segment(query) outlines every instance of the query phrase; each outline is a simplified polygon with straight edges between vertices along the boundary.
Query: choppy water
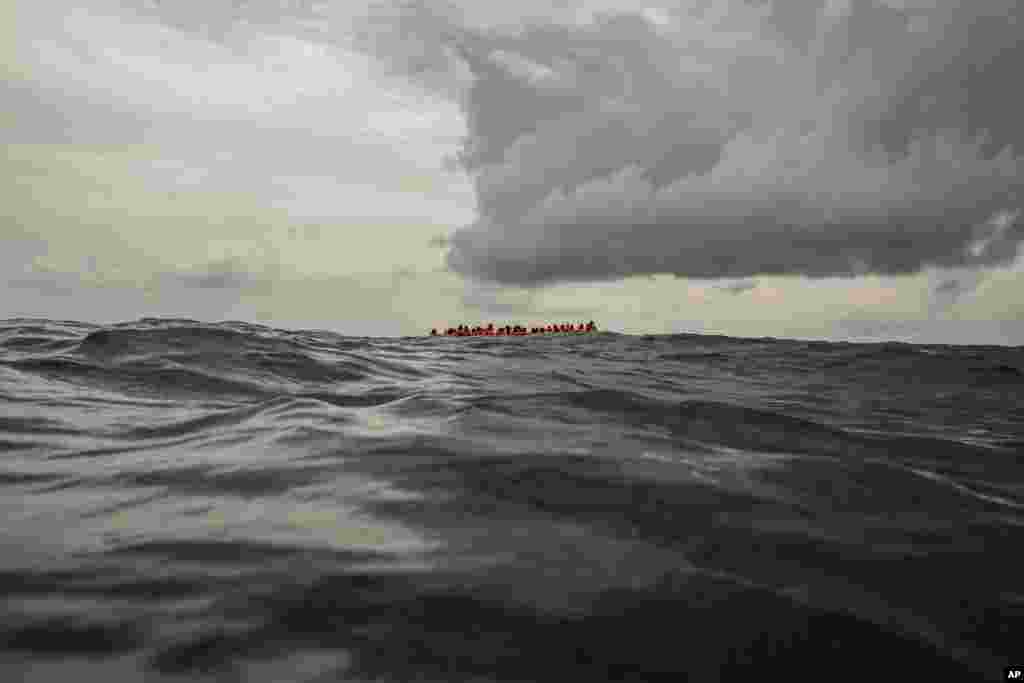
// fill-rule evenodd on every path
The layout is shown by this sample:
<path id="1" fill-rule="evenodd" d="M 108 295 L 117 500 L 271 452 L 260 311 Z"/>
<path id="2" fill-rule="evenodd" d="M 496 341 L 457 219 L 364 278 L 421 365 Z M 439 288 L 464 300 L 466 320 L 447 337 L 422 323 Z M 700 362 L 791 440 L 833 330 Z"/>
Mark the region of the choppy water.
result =
<path id="1" fill-rule="evenodd" d="M 226 323 L 150 319 L 102 328 L 80 323 L 19 319 L 0 322 L 0 680 L 214 681 L 728 681 L 865 675 L 887 681 L 895 667 L 912 668 L 918 680 L 998 680 L 1005 665 L 1024 652 L 1024 552 L 1024 349 L 750 340 L 690 335 L 642 337 L 608 333 L 579 337 L 377 339 Z"/>

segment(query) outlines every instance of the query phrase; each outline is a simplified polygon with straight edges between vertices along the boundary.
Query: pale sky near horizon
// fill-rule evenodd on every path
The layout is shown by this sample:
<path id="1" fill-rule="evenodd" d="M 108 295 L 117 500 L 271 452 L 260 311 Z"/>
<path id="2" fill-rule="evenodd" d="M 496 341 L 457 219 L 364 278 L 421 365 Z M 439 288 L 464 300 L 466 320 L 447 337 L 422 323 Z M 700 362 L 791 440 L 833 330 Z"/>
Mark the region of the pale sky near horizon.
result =
<path id="1" fill-rule="evenodd" d="M 1024 345 L 1024 101 L 1017 74 L 1024 57 L 1024 11 L 1017 0 L 675 0 L 625 1 L 369 0 L 0 0 L 1 135 L 0 316 L 119 322 L 149 316 L 236 320 L 370 336 L 417 335 L 451 323 L 597 321 L 603 328 L 630 333 L 705 332 L 740 336 Z"/>

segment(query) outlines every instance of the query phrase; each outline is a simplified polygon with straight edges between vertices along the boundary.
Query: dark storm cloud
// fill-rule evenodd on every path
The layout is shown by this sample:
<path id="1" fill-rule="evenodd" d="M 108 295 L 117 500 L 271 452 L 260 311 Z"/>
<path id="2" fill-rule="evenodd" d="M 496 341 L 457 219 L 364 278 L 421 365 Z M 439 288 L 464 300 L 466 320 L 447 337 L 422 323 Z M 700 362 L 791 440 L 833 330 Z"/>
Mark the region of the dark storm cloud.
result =
<path id="1" fill-rule="evenodd" d="M 986 282 L 986 274 L 983 270 L 962 268 L 946 272 L 945 276 L 938 280 L 931 288 L 927 305 L 928 312 L 933 315 L 950 308 L 979 289 Z"/>
<path id="2" fill-rule="evenodd" d="M 432 60 L 444 45 L 474 77 L 462 97 L 468 131 L 460 161 L 474 175 L 479 220 L 451 235 L 447 260 L 451 269 L 478 280 L 529 286 L 561 281 L 605 280 L 658 273 L 697 278 L 731 278 L 791 274 L 818 277 L 915 273 L 925 268 L 988 267 L 1013 261 L 1024 233 L 1019 211 L 1024 201 L 1024 106 L 1016 70 L 1024 60 L 1024 11 L 1017 0 L 965 3 L 937 0 L 758 2 L 722 0 L 638 13 L 634 5 L 604 3 L 593 21 L 571 22 L 560 4 L 546 23 L 524 3 L 527 20 L 483 23 L 468 4 L 459 12 L 429 13 L 422 4 L 400 16 L 404 33 L 431 44 Z"/>
<path id="3" fill-rule="evenodd" d="M 1015 256 L 1020 239 L 1020 211 L 1014 212 L 999 212 L 975 231 L 973 242 L 968 245 L 963 263 L 958 267 L 944 271 L 946 275 L 932 287 L 929 308 L 932 312 L 950 307 L 966 296 L 976 291 L 986 280 L 988 273 L 983 266 L 991 262 L 1004 262 L 1012 260 Z"/>

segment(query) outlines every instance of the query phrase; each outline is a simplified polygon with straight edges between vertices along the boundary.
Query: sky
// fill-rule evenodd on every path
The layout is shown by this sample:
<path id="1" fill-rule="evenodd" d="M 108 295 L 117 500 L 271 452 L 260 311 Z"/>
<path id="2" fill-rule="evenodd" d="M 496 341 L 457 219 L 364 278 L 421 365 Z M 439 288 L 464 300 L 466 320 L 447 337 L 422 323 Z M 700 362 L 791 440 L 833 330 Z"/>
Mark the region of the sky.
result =
<path id="1" fill-rule="evenodd" d="M 110 323 L 150 316 L 247 321 L 368 336 L 417 335 L 452 324 L 595 321 L 604 329 L 636 334 L 691 332 L 758 337 L 1024 345 L 1024 98 L 1018 81 L 1024 59 L 1024 11 L 1018 0 L 560 0 L 334 0 L 0 0 L 0 241 L 0 317 L 42 317 Z"/>

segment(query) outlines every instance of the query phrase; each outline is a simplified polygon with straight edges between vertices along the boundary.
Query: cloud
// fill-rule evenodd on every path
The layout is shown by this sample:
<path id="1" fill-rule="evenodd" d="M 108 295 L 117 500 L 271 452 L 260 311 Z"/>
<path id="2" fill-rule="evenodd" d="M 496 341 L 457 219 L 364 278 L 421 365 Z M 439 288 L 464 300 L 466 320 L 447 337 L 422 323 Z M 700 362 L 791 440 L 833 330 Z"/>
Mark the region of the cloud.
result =
<path id="1" fill-rule="evenodd" d="M 944 0 L 652 0 L 637 5 L 618 0 L 403 0 L 399 3 L 253 0 L 55 0 L 20 4 L 0 52 L 6 217 L 0 217 L 1 308 L 10 313 L 110 319 L 153 314 L 345 324 L 358 331 L 410 330 L 476 315 L 542 320 L 599 318 L 616 330 L 671 329 L 669 317 L 700 320 L 708 330 L 745 334 L 819 332 L 850 306 L 874 315 L 1018 319 L 1020 273 L 991 267 L 1016 258 L 1022 234 L 1019 157 L 1024 144 L 1017 80 L 1021 7 L 1016 0 L 955 3 Z M 813 282 L 769 274 L 843 275 L 921 270 L 922 277 L 897 278 L 883 291 L 863 279 Z M 672 274 L 719 279 L 708 283 L 672 279 Z M 575 286 L 535 289 L 538 284 L 575 281 Z"/>
<path id="2" fill-rule="evenodd" d="M 967 287 L 963 281 L 954 278 L 941 281 L 935 286 L 933 290 L 936 294 L 952 296 L 954 298 L 972 287 Z"/>
<path id="3" fill-rule="evenodd" d="M 204 267 L 183 272 L 173 273 L 174 277 L 187 287 L 202 289 L 227 290 L 241 289 L 266 284 L 269 278 L 248 271 L 240 259 L 234 258 L 208 263 Z"/>
<path id="4" fill-rule="evenodd" d="M 1017 87 L 1016 65 L 1024 62 L 1024 10 L 1016 0 L 971 3 L 948 0 L 778 1 L 716 0 L 712 2 L 654 3 L 642 11 L 627 3 L 568 2 L 543 10 L 530 1 L 483 16 L 493 3 L 451 2 L 439 13 L 413 2 L 391 19 L 428 54 L 435 80 L 458 71 L 438 56 L 445 53 L 471 75 L 458 97 L 469 129 L 459 160 L 474 179 L 479 216 L 452 235 L 446 263 L 457 273 L 482 281 L 525 286 L 571 281 L 601 281 L 658 273 L 694 278 L 745 278 L 763 275 L 843 276 L 912 274 L 928 268 L 988 268 L 1013 260 L 1024 232 L 1016 219 L 994 231 L 1002 216 L 1016 216 L 1024 205 L 1024 100 Z M 395 46 L 384 39 L 375 49 L 380 53 Z"/>
<path id="5" fill-rule="evenodd" d="M 470 281 L 465 283 L 460 298 L 462 310 L 472 317 L 479 316 L 490 318 L 508 319 L 511 323 L 517 319 L 538 322 L 550 322 L 558 320 L 579 320 L 592 318 L 596 316 L 594 309 L 583 305 L 560 302 L 545 301 L 536 289 L 507 287 L 491 283 Z"/>
<path id="6" fill-rule="evenodd" d="M 995 214 L 987 221 L 975 227 L 972 241 L 968 243 L 964 260 L 960 267 L 943 269 L 934 273 L 928 310 L 933 316 L 949 309 L 982 287 L 991 271 L 982 267 L 991 262 L 1007 263 L 1015 260 L 1018 256 L 1020 238 L 1014 229 L 1020 218 L 1020 211 L 1002 211 Z"/>
<path id="7" fill-rule="evenodd" d="M 61 272 L 76 272 L 83 254 L 96 254 L 96 266 L 86 280 L 161 295 L 208 310 L 210 298 L 227 305 L 243 294 L 269 291 L 274 278 L 372 274 L 397 267 L 435 263 L 438 257 L 423 245 L 424 237 L 472 220 L 472 189 L 464 176 L 440 171 L 442 155 L 455 153 L 464 128 L 455 103 L 386 75 L 375 60 L 353 49 L 347 24 L 358 3 L 345 3 L 343 13 L 315 2 L 181 2 L 56 0 L 18 9 L 18 31 L 0 53 L 0 97 L 4 98 L 0 175 L 7 181 L 0 233 L 6 247 L 13 239 L 37 240 L 53 274 L 10 278 L 21 299 Z M 87 318 L 93 311 L 85 304 L 78 313 Z"/>
<path id="8" fill-rule="evenodd" d="M 461 305 L 467 311 L 484 315 L 503 316 L 523 316 L 536 314 L 536 299 L 532 292 L 505 288 L 490 283 L 467 283 L 461 296 Z"/>
<path id="9" fill-rule="evenodd" d="M 757 288 L 758 284 L 756 280 L 742 280 L 717 286 L 716 288 L 731 294 L 740 294 Z"/>
<path id="10" fill-rule="evenodd" d="M 14 290 L 30 290 L 42 295 L 67 297 L 72 296 L 78 291 L 80 283 L 71 275 L 58 274 L 60 275 L 33 276 L 9 279 L 4 282 L 4 287 Z"/>

